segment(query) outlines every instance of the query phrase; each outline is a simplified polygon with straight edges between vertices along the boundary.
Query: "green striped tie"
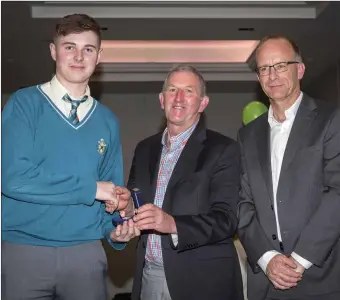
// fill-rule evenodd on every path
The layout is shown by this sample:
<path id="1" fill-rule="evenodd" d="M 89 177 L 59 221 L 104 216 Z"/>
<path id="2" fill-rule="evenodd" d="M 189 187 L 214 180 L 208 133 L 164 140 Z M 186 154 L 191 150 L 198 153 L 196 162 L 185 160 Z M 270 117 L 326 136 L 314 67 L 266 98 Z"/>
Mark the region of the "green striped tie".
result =
<path id="1" fill-rule="evenodd" d="M 88 96 L 86 95 L 80 100 L 74 100 L 67 94 L 65 94 L 62 99 L 67 102 L 71 103 L 71 110 L 68 118 L 71 123 L 73 124 L 77 124 L 79 123 L 79 119 L 77 113 L 77 109 L 80 104 L 84 102 L 88 99 Z"/>

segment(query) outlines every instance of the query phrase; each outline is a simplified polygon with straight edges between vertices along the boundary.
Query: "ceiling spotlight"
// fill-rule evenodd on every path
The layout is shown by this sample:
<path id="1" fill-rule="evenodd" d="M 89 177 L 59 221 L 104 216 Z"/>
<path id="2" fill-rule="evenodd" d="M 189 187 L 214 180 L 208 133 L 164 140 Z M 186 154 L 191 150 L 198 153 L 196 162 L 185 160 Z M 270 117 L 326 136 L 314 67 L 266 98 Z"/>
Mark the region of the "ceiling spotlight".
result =
<path id="1" fill-rule="evenodd" d="M 242 27 L 237 29 L 239 30 L 237 31 L 254 31 L 254 28 L 248 27 Z"/>

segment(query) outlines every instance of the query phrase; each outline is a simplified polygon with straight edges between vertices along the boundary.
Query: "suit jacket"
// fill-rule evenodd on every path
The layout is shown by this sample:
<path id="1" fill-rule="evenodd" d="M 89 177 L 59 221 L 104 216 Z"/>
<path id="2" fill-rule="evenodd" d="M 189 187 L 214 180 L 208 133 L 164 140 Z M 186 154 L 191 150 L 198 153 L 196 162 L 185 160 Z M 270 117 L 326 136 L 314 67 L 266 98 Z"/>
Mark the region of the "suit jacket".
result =
<path id="1" fill-rule="evenodd" d="M 176 223 L 179 241 L 177 247 L 174 246 L 170 234 L 161 235 L 161 243 L 165 273 L 170 294 L 173 300 L 200 299 L 229 300 L 243 300 L 242 281 L 237 254 L 232 240 L 237 227 L 236 211 L 239 188 L 240 157 L 238 145 L 235 141 L 220 134 L 206 129 L 201 119 L 190 137 L 181 154 L 170 178 L 165 195 L 162 209 L 167 213 L 173 216 Z M 156 190 L 156 185 L 162 148 L 162 132 L 143 140 L 137 145 L 134 156 L 128 183 L 128 188 L 139 188 L 144 202 L 153 203 Z M 132 299 L 139 299 L 148 233 L 143 231 L 137 246 L 137 262 L 134 279 Z"/>
<path id="2" fill-rule="evenodd" d="M 238 233 L 248 257 L 248 290 L 249 300 L 257 300 L 264 299 L 266 295 L 280 299 L 291 299 L 303 296 L 325 294 L 340 290 L 340 124 L 340 114 L 338 109 L 325 102 L 315 100 L 304 94 L 290 133 L 283 159 L 277 193 L 278 216 L 283 240 L 281 246 L 276 236 L 277 232 L 273 207 L 273 191 L 271 175 L 270 140 L 270 128 L 268 122 L 268 112 L 240 130 L 239 139 L 242 160 L 241 197 L 238 207 L 239 219 Z M 289 256 L 293 251 L 314 264 L 311 268 L 305 271 L 303 277 L 298 286 L 285 291 L 275 290 L 273 286 L 257 264 L 258 259 L 268 250 L 276 250 Z"/>

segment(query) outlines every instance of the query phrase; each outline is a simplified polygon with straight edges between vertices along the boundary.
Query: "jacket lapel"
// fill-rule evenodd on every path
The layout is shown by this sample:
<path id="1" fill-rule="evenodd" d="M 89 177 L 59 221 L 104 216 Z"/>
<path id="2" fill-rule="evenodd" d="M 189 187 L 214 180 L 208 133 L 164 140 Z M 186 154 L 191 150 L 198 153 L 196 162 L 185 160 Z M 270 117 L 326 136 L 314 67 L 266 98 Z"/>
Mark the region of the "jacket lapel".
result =
<path id="1" fill-rule="evenodd" d="M 163 208 L 166 212 L 169 209 L 170 201 L 169 201 L 172 189 L 181 179 L 186 177 L 186 175 L 194 172 L 197 166 L 198 158 L 204 146 L 203 142 L 206 137 L 206 130 L 204 126 L 202 119 L 198 124 L 191 136 L 188 140 L 175 166 L 169 181 L 164 199 Z"/>
<path id="2" fill-rule="evenodd" d="M 282 162 L 281 173 L 288 169 L 289 166 L 292 161 L 297 150 L 301 145 L 302 141 L 304 141 L 303 137 L 307 135 L 309 128 L 316 114 L 315 110 L 316 106 L 314 102 L 311 98 L 306 95 L 304 95 L 294 121 L 287 143 L 286 148 Z"/>
<path id="3" fill-rule="evenodd" d="M 203 148 L 203 144 L 196 139 L 192 139 L 190 138 L 184 148 L 180 156 L 174 169 L 168 184 L 168 189 L 169 189 L 174 186 L 177 182 L 187 174 L 194 172 L 196 167 L 198 157 Z"/>
<path id="4" fill-rule="evenodd" d="M 266 184 L 268 193 L 271 203 L 273 203 L 273 195 L 272 174 L 271 165 L 270 142 L 270 131 L 268 121 L 268 117 L 267 119 L 268 114 L 264 114 L 266 115 L 261 118 L 261 122 L 257 128 L 256 140 L 257 142 L 257 149 L 263 177 Z"/>
<path id="5" fill-rule="evenodd" d="M 150 152 L 149 163 L 149 172 L 150 178 L 151 192 L 151 196 L 149 200 L 152 203 L 154 199 L 156 190 L 158 173 L 160 160 L 162 151 L 162 145 L 161 141 L 162 137 L 162 133 L 159 133 L 156 137 L 151 146 Z"/>

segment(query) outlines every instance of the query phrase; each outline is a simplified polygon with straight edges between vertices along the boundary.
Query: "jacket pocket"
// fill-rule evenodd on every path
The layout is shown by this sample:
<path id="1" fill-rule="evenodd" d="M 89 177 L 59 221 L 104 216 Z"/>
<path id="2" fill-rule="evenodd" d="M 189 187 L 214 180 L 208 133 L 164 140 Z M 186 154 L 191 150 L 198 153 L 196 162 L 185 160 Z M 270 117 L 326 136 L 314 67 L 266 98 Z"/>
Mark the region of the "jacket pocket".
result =
<path id="1" fill-rule="evenodd" d="M 227 257 L 233 257 L 237 255 L 235 248 L 232 242 L 227 244 L 225 243 L 223 244 L 216 244 L 203 246 L 196 249 L 195 248 L 196 253 L 196 257 L 203 260 L 208 259 L 215 259 Z"/>

